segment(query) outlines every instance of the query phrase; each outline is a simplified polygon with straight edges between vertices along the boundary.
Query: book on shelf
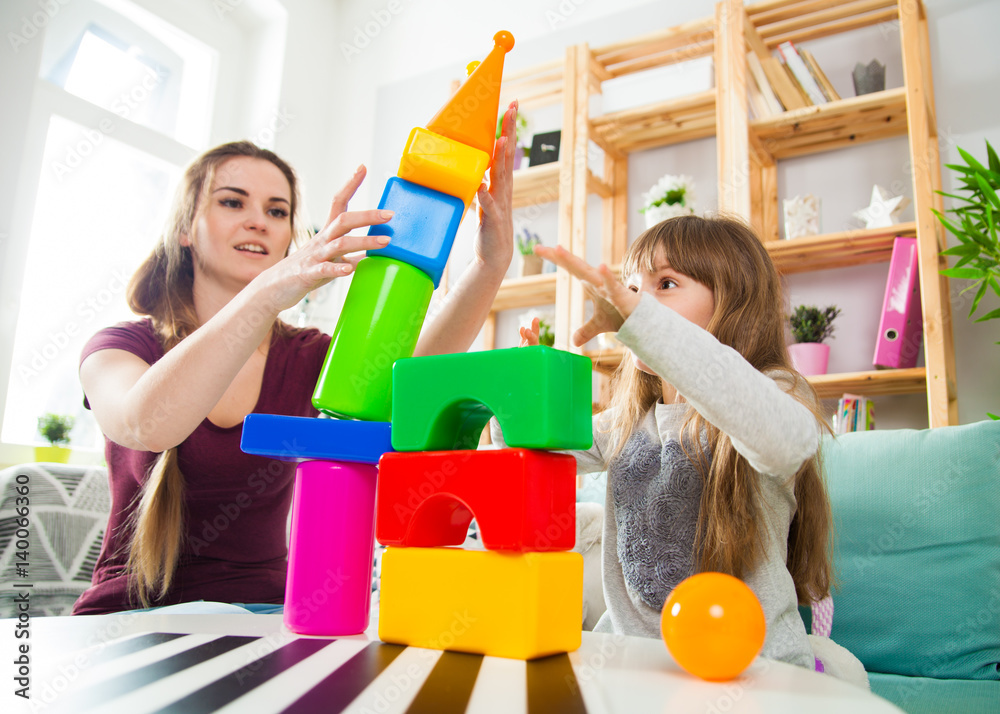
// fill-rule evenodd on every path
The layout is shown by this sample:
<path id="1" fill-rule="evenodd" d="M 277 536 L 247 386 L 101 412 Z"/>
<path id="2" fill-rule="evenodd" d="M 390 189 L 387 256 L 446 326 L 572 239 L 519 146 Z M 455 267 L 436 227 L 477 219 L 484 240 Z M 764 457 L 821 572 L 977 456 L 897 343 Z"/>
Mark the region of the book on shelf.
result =
<path id="1" fill-rule="evenodd" d="M 876 368 L 915 368 L 920 349 L 923 329 L 918 263 L 919 257 L 916 237 L 896 237 L 893 244 L 873 363 Z"/>
<path id="2" fill-rule="evenodd" d="M 747 93 L 751 119 L 759 119 L 767 117 L 771 114 L 759 89 L 751 77 L 747 83 Z"/>
<path id="3" fill-rule="evenodd" d="M 760 58 L 753 52 L 747 52 L 747 64 L 752 81 L 748 82 L 751 92 L 756 88 L 759 99 L 766 106 L 766 113 L 760 114 L 761 117 L 783 113 L 784 108 L 771 86 L 763 69 Z"/>
<path id="4" fill-rule="evenodd" d="M 828 101 L 837 101 L 842 99 L 811 53 L 804 48 L 797 48 L 800 55 L 822 90 Z"/>
<path id="5" fill-rule="evenodd" d="M 786 111 L 805 107 L 810 105 L 808 98 L 805 98 L 779 59 L 775 57 L 758 57 L 767 80 Z"/>
<path id="6" fill-rule="evenodd" d="M 777 50 L 785 65 L 800 87 L 805 93 L 811 103 L 817 105 L 826 103 L 827 99 L 818 83 L 792 42 L 787 41 L 779 44 Z"/>
<path id="7" fill-rule="evenodd" d="M 835 434 L 843 434 L 851 432 L 875 430 L 874 402 L 870 399 L 861 395 L 845 394 L 839 401 L 837 410 L 833 417 L 833 430 Z"/>

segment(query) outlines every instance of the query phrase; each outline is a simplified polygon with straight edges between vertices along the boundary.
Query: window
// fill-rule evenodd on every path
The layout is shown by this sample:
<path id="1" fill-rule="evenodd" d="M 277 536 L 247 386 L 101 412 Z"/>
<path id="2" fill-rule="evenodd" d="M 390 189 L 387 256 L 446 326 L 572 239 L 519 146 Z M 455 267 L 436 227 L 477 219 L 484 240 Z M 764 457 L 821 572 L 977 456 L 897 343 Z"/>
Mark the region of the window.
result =
<path id="1" fill-rule="evenodd" d="M 99 328 L 135 317 L 127 308 L 125 296 L 128 279 L 152 248 L 163 225 L 182 165 L 208 144 L 215 52 L 126 0 L 84 0 L 62 7 L 47 28 L 34 98 L 33 117 L 43 122 L 44 138 L 30 224 L 2 423 L 2 442 L 17 444 L 40 443 L 36 418 L 47 411 L 76 416 L 72 447 L 100 449 L 102 436 L 91 414 L 83 408 L 77 366 L 81 348 Z"/>
<path id="2" fill-rule="evenodd" d="M 36 431 L 37 417 L 48 411 L 78 416 L 70 445 L 79 450 L 101 449 L 100 433 L 90 412 L 83 409 L 77 365 L 81 348 L 95 331 L 124 319 L 134 319 L 125 302 L 126 283 L 159 236 L 181 168 L 211 144 L 238 137 L 256 137 L 278 111 L 288 14 L 280 0 L 216 3 L 199 0 L 76 0 L 54 3 L 45 23 L 17 47 L 17 60 L 3 67 L 8 100 L 3 117 L 11 131 L 0 134 L 0 205 L 0 464 L 30 459 L 23 445 L 42 443 Z"/>
<path id="3" fill-rule="evenodd" d="M 78 423 L 72 434 L 74 446 L 99 447 L 102 438 L 93 420 L 82 406 L 82 395 L 77 375 L 77 363 L 82 346 L 99 327 L 135 317 L 125 306 L 124 296 L 128 279 L 149 252 L 166 216 L 171 190 L 178 177 L 179 168 L 128 145 L 55 115 L 49 124 L 24 277 L 4 419 L 3 440 L 9 443 L 37 442 L 35 418 L 46 412 L 75 415 Z M 68 152 L 89 153 L 77 163 L 67 161 Z"/>

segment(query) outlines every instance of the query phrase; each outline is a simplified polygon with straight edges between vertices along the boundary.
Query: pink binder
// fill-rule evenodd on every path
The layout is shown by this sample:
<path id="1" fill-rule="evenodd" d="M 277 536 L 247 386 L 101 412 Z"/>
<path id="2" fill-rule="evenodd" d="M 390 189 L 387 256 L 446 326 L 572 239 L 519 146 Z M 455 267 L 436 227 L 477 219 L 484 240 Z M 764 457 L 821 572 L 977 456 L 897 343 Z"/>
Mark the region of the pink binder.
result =
<path id="1" fill-rule="evenodd" d="M 874 366 L 878 368 L 911 368 L 915 366 L 921 349 L 922 329 L 921 303 L 920 299 L 917 244 L 915 238 L 896 237 L 894 241 L 874 357 Z"/>

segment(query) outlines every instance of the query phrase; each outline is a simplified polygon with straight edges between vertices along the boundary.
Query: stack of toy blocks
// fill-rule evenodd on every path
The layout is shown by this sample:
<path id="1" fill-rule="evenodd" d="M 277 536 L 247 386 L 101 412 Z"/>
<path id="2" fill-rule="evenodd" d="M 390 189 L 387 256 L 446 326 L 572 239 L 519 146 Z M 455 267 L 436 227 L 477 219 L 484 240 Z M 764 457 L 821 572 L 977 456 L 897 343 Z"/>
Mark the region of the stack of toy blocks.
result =
<path id="1" fill-rule="evenodd" d="M 569 551 L 575 542 L 576 467 L 574 457 L 540 449 L 582 449 L 591 447 L 591 363 L 586 357 L 539 346 L 525 348 L 399 360 L 393 371 L 392 452 L 384 454 L 379 462 L 376 538 L 388 547 L 382 558 L 379 638 L 386 642 L 522 659 L 529 659 L 578 649 L 581 637 L 583 556 Z M 497 415 L 508 449 L 474 450 L 490 415 Z M 485 550 L 448 547 L 462 544 L 474 515 Z"/>
<path id="2" fill-rule="evenodd" d="M 470 63 L 468 79 L 425 127 L 414 128 L 405 147 L 398 174 L 387 182 L 378 207 L 395 211 L 389 223 L 372 227 L 368 233 L 390 235 L 391 241 L 384 249 L 372 251 L 358 264 L 313 396 L 314 406 L 334 419 L 251 414 L 245 419 L 241 446 L 245 452 L 299 462 L 294 486 L 284 620 L 287 628 L 303 634 L 341 635 L 362 633 L 368 625 L 374 540 L 376 465 L 382 454 L 390 450 L 391 378 L 394 361 L 412 356 L 434 287 L 438 285 L 459 225 L 491 162 L 504 58 L 515 42 L 510 33 L 501 31 L 494 36 L 495 46 L 482 63 Z"/>

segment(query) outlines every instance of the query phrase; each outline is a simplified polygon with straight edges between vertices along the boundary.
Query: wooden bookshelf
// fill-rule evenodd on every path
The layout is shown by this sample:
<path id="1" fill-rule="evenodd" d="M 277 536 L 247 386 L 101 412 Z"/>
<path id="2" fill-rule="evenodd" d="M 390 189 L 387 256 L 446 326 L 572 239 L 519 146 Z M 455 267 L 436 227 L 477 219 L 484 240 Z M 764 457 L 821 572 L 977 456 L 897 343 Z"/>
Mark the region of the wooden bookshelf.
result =
<path id="1" fill-rule="evenodd" d="M 715 136 L 718 161 L 719 209 L 745 217 L 758 231 L 780 272 L 792 274 L 889 261 L 895 236 L 916 236 L 919 248 L 925 368 L 865 371 L 809 378 L 822 398 L 835 398 L 847 391 L 872 396 L 926 392 L 931 427 L 958 422 L 951 329 L 948 281 L 937 272 L 947 264 L 939 255 L 947 240 L 931 209 L 942 210 L 941 183 L 926 14 L 922 0 L 765 0 L 746 6 L 742 0 L 719 0 L 713 17 L 663 29 L 599 48 L 583 44 L 567 46 L 564 59 L 526 71 L 514 79 L 528 84 L 514 92 L 539 103 L 561 102 L 563 113 L 561 161 L 556 165 L 529 168 L 515 173 L 515 207 L 558 201 L 558 244 L 578 256 L 587 255 L 587 196 L 596 195 L 602 199 L 601 261 L 612 266 L 620 264 L 628 242 L 628 162 L 630 153 Z M 778 161 L 807 156 L 893 137 L 907 137 L 915 221 L 886 228 L 853 230 L 779 241 Z M 838 100 L 750 120 L 747 103 L 747 52 L 767 58 L 781 42 L 802 43 L 898 19 L 905 86 Z M 610 79 L 711 55 L 715 61 L 714 89 L 591 117 L 591 97 Z M 585 297 L 580 283 L 563 272 L 504 281 L 486 328 L 486 348 L 494 346 L 496 311 L 554 303 L 556 346 L 571 350 L 570 337 L 585 319 Z M 622 349 L 588 353 L 596 371 L 608 374 L 621 363 Z M 593 172 L 589 160 L 595 142 L 605 153 L 603 171 Z"/>

